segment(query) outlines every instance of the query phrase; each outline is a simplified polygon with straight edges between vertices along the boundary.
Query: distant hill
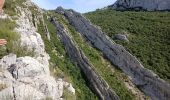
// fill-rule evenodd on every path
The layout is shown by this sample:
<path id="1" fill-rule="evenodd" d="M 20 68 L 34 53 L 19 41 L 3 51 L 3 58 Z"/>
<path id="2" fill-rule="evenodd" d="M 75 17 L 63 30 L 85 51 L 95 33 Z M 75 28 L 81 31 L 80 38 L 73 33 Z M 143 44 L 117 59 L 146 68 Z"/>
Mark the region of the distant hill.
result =
<path id="1" fill-rule="evenodd" d="M 108 7 L 110 7 L 117 10 L 139 10 L 154 11 L 170 11 L 170 0 L 116 0 L 118 1 L 114 4 L 110 6 Z"/>

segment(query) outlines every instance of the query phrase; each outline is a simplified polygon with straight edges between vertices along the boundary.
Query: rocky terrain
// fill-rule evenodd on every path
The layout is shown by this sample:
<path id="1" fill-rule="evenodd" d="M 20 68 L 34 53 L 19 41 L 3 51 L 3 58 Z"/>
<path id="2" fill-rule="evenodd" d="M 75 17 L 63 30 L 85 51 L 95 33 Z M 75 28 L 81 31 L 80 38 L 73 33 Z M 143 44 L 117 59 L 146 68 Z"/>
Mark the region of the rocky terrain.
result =
<path id="1" fill-rule="evenodd" d="M 109 39 L 103 32 L 93 25 L 79 13 L 76 12 L 72 10 L 64 10 L 64 9 L 60 7 L 55 11 L 58 13 L 62 14 L 67 18 L 69 22 L 90 44 L 101 51 L 107 59 L 111 61 L 112 63 L 113 64 L 117 66 L 129 76 L 130 76 L 134 84 L 136 84 L 139 88 L 153 99 L 168 99 L 170 95 L 169 92 L 170 94 L 169 88 L 170 90 L 170 85 L 168 84 L 151 71 L 147 69 L 145 69 L 141 63 L 137 60 L 137 58 L 132 55 L 123 48 L 123 46 L 116 44 Z"/>
<path id="2" fill-rule="evenodd" d="M 63 94 L 64 88 L 68 88 L 71 91 L 75 93 L 75 91 L 71 84 L 62 80 L 61 78 L 55 78 L 49 73 L 51 73 L 49 69 L 49 61 L 50 57 L 49 56 L 46 52 L 45 50 L 45 46 L 40 34 L 37 31 L 37 27 L 36 27 L 39 22 L 44 20 L 43 17 L 43 11 L 40 9 L 34 4 L 31 1 L 27 0 L 27 1 L 22 3 L 22 5 L 16 7 L 16 11 L 18 17 L 16 21 L 17 27 L 13 31 L 17 32 L 20 36 L 20 41 L 22 46 L 26 47 L 30 50 L 34 50 L 34 57 L 27 56 L 25 57 L 19 57 L 18 58 L 16 54 L 10 54 L 6 56 L 3 57 L 0 61 L 0 84 L 1 88 L 0 93 L 0 99 L 3 100 L 38 100 L 47 99 L 47 98 L 55 100 L 62 100 L 62 96 Z M 37 10 L 39 14 L 37 14 L 36 18 L 32 18 L 32 11 L 28 8 L 31 7 L 35 7 Z M 6 15 L 7 17 L 2 17 L 6 14 L 3 14 L 1 18 L 13 20 L 10 16 Z M 33 20 L 36 20 L 35 23 L 33 23 Z"/>
<path id="3" fill-rule="evenodd" d="M 140 10 L 155 11 L 169 11 L 170 9 L 170 1 L 168 0 L 117 0 L 116 3 L 110 6 L 108 7 L 110 7 L 117 10 Z"/>
<path id="4" fill-rule="evenodd" d="M 64 44 L 67 52 L 70 57 L 73 61 L 74 63 L 78 65 L 86 77 L 89 82 L 89 83 L 96 93 L 100 98 L 102 100 L 119 100 L 119 97 L 112 91 L 114 90 L 111 90 L 109 86 L 100 76 L 100 75 L 97 74 L 93 68 L 94 68 L 89 62 L 87 58 L 82 51 L 77 48 L 77 46 L 71 38 L 70 33 L 68 33 L 68 31 L 61 25 L 54 19 L 56 18 L 52 18 L 51 20 L 54 24 L 56 26 L 57 32 L 58 33 L 60 38 L 61 38 L 61 40 Z"/>
<path id="5" fill-rule="evenodd" d="M 0 100 L 144 100 L 148 99 L 157 100 L 168 100 L 170 97 L 170 85 L 153 72 L 144 67 L 140 61 L 123 47 L 115 42 L 102 31 L 99 27 L 94 25 L 81 14 L 72 10 L 67 10 L 59 6 L 56 10 L 51 10 L 49 11 L 41 9 L 30 0 L 6 0 L 4 10 L 0 15 L 0 38 L 6 38 L 9 44 L 0 47 Z M 151 11 L 160 10 L 170 10 L 168 0 L 161 1 L 157 0 L 145 1 L 142 2 L 137 0 L 119 0 L 114 5 L 109 6 L 115 9 L 139 9 Z M 116 40 L 120 40 L 129 43 L 131 38 L 128 34 L 123 34 L 119 33 L 111 37 Z"/>

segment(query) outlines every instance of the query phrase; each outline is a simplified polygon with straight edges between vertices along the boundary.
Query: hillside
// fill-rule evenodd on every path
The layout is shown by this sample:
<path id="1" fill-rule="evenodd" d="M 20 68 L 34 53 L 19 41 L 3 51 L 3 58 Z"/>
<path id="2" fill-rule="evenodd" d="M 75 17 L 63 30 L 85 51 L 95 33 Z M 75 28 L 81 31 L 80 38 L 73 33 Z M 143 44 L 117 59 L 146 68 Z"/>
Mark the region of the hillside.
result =
<path id="1" fill-rule="evenodd" d="M 169 41 L 170 14 L 166 12 L 124 12 L 114 11 L 110 9 L 100 10 L 84 14 L 79 13 L 73 10 L 69 10 L 59 7 L 55 10 L 45 10 L 40 8 L 30 0 L 6 0 L 3 9 L 3 13 L 0 14 L 0 38 L 5 39 L 8 41 L 7 45 L 0 46 L 0 100 L 148 100 L 153 99 L 168 100 L 170 97 L 170 90 L 169 79 L 170 75 L 169 62 L 170 58 Z M 115 39 L 115 35 L 119 33 L 127 38 L 126 39 L 120 40 Z"/>
<path id="2" fill-rule="evenodd" d="M 126 10 L 124 11 L 128 10 L 132 10 L 141 11 L 141 10 L 148 11 L 170 11 L 170 1 L 168 0 L 117 0 L 114 4 L 109 6 L 109 8 L 111 8 L 117 10 Z"/>
<path id="3" fill-rule="evenodd" d="M 148 68 L 156 73 L 162 78 L 163 78 L 169 82 L 170 82 L 170 44 L 169 46 L 170 40 L 169 42 L 170 36 L 170 13 L 166 12 L 144 12 L 124 11 L 125 12 L 118 11 L 114 11 L 110 9 L 111 10 L 102 10 L 89 13 L 85 14 L 86 17 L 90 19 L 90 21 L 99 26 L 100 26 L 103 31 L 109 36 L 113 39 L 114 35 L 119 33 L 122 34 L 127 34 L 129 39 L 129 42 L 125 42 L 117 40 L 113 40 L 117 43 L 121 44 L 126 47 L 126 49 L 137 57 L 142 63 L 146 68 Z"/>

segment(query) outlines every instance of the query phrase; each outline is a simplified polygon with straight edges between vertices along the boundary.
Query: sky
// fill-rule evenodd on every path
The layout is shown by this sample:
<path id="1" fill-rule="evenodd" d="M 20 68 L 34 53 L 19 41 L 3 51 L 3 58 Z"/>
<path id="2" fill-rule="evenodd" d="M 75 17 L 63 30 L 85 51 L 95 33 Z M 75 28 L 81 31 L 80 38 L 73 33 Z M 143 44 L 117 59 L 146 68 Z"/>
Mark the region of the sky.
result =
<path id="1" fill-rule="evenodd" d="M 102 8 L 112 4 L 117 0 L 31 0 L 34 2 L 39 6 L 42 8 L 49 10 L 54 9 L 56 9 L 58 6 L 62 6 L 63 8 L 70 9 L 74 9 L 76 11 L 83 13 L 93 11 L 99 8 Z"/>

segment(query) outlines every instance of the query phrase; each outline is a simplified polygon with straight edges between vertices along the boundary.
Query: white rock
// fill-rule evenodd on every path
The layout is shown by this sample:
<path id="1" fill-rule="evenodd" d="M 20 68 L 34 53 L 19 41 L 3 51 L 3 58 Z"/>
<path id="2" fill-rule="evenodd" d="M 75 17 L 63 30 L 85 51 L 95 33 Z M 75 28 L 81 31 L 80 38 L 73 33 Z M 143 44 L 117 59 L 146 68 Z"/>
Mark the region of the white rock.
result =
<path id="1" fill-rule="evenodd" d="M 16 57 L 17 59 L 16 55 L 12 54 L 10 54 L 6 56 L 1 59 L 0 62 L 1 69 L 6 69 L 11 65 L 16 63 Z"/>
<path id="2" fill-rule="evenodd" d="M 47 97 L 42 93 L 43 92 L 38 91 L 34 88 L 28 85 L 22 84 L 24 85 L 21 85 L 17 87 L 15 87 L 15 88 L 14 92 L 15 90 L 16 100 L 41 100 Z"/>
<path id="3" fill-rule="evenodd" d="M 9 87 L 1 91 L 0 92 L 0 100 L 13 100 L 13 88 L 12 87 L 13 86 Z"/>
<path id="4" fill-rule="evenodd" d="M 75 90 L 72 85 L 71 83 L 68 88 L 69 91 L 75 95 Z"/>
<path id="5" fill-rule="evenodd" d="M 25 77 L 33 77 L 46 74 L 46 75 L 50 75 L 50 72 L 48 66 L 44 66 L 35 59 L 34 59 L 30 57 L 20 57 L 22 58 L 18 58 L 16 64 L 18 68 L 17 72 L 16 72 L 18 76 L 19 79 Z"/>

